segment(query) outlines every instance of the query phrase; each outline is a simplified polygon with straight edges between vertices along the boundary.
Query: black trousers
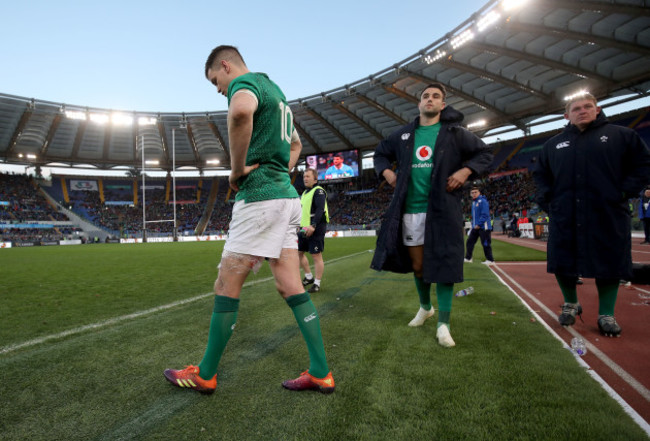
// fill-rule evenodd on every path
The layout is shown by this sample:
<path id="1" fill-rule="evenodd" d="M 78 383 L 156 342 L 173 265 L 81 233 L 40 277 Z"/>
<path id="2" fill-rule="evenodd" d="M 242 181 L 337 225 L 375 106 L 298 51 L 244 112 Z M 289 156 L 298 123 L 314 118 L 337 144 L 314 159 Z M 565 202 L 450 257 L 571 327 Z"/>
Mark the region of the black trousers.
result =
<path id="1" fill-rule="evenodd" d="M 466 254 L 465 258 L 469 260 L 472 258 L 473 250 L 478 238 L 480 237 L 486 259 L 490 261 L 494 261 L 491 244 L 491 231 L 482 229 L 475 229 L 473 228 L 470 232 L 466 245 Z"/>
<path id="2" fill-rule="evenodd" d="M 645 241 L 650 241 L 650 218 L 643 218 L 642 220 L 643 222 L 645 238 Z"/>

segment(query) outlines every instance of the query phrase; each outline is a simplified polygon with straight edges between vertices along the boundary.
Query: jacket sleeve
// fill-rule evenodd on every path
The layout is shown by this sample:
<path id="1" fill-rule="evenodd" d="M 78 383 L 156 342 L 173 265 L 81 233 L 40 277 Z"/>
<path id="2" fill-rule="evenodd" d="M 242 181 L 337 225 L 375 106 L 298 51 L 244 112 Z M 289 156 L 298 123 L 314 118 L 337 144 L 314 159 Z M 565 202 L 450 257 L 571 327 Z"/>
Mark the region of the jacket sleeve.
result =
<path id="1" fill-rule="evenodd" d="M 392 167 L 392 163 L 396 161 L 395 149 L 390 137 L 381 141 L 375 150 L 373 158 L 375 171 L 378 177 L 383 178 L 382 173 L 385 169 Z"/>
<path id="2" fill-rule="evenodd" d="M 643 202 L 643 193 L 639 198 L 638 211 L 638 215 L 639 219 L 643 219 L 645 216 L 644 217 Z"/>
<path id="3" fill-rule="evenodd" d="M 492 147 L 488 146 L 479 138 L 471 132 L 463 128 L 457 127 L 457 141 L 464 154 L 463 165 L 471 169 L 473 173 L 470 179 L 474 178 L 487 172 L 492 168 L 493 158 Z"/>
<path id="4" fill-rule="evenodd" d="M 553 182 L 552 174 L 549 168 L 546 145 L 544 145 L 539 156 L 533 171 L 533 178 L 537 189 L 535 199 L 536 201 L 545 212 L 549 213 L 549 207 Z"/>
<path id="5" fill-rule="evenodd" d="M 488 223 L 488 226 L 491 221 L 489 210 L 489 205 L 487 199 L 482 199 L 480 202 L 479 209 L 478 218 L 475 223 L 482 228 L 487 229 L 483 227 Z"/>
<path id="6" fill-rule="evenodd" d="M 324 190 L 318 187 L 313 197 L 312 204 L 312 212 L 313 216 L 311 219 L 311 224 L 315 227 L 320 223 L 323 218 L 325 209 L 326 198 L 326 194 Z"/>
<path id="7" fill-rule="evenodd" d="M 627 152 L 625 176 L 621 186 L 626 198 L 635 198 L 639 193 L 648 183 L 648 176 L 650 176 L 650 150 L 648 147 L 636 132 L 630 132 L 629 139 L 625 141 L 628 146 Z"/>

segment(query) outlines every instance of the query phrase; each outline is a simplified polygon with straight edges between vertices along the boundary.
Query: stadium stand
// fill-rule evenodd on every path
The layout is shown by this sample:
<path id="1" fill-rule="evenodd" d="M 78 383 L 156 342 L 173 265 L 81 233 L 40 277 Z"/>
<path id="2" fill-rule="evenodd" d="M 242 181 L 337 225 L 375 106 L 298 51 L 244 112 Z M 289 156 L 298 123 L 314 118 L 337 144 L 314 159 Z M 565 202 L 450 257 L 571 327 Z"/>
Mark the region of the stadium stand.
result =
<path id="1" fill-rule="evenodd" d="M 129 238 L 142 236 L 142 184 L 135 178 L 53 176 L 47 185 L 39 186 L 33 178 L 22 175 L 0 174 L 0 222 L 15 223 L 26 221 L 69 221 L 68 217 L 45 198 L 41 191 L 45 192 L 62 207 L 68 208 L 75 214 L 116 237 Z M 507 141 L 500 141 L 494 144 L 495 156 L 492 175 L 473 182 L 490 201 L 495 227 L 499 232 L 500 219 L 507 221 L 515 214 L 532 217 L 541 213 L 534 201 L 534 186 L 530 175 L 542 144 L 558 131 L 533 136 Z M 210 178 L 183 178 L 176 181 L 177 222 L 179 235 L 208 234 L 223 234 L 227 232 L 234 198 L 226 176 Z M 331 222 L 328 229 L 376 229 L 392 197 L 392 189 L 376 178 L 372 169 L 365 169 L 358 180 L 334 183 L 321 183 L 327 191 Z M 147 178 L 145 195 L 146 203 L 147 234 L 151 236 L 169 236 L 173 230 L 173 222 L 153 222 L 173 219 L 173 190 L 171 178 Z M 44 229 L 3 227 L 3 240 L 37 240 L 66 237 L 82 231 L 71 223 L 69 227 Z M 650 145 L 650 112 L 646 109 L 640 109 L 611 119 L 614 123 L 635 128 Z M 303 192 L 302 176 L 298 172 L 294 177 L 294 184 L 299 194 Z M 470 217 L 469 194 L 463 200 L 465 215 Z"/>

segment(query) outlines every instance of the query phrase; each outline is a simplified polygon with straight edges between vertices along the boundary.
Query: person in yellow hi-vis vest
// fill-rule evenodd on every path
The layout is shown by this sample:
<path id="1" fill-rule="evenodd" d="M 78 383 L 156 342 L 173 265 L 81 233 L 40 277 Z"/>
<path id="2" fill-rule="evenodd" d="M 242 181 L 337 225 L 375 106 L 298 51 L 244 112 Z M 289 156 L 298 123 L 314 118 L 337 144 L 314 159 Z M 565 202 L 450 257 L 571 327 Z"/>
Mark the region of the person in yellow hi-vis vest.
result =
<path id="1" fill-rule="evenodd" d="M 306 188 L 301 197 L 302 212 L 298 244 L 300 263 L 305 275 L 302 281 L 303 286 L 313 285 L 307 291 L 311 293 L 319 292 L 324 270 L 324 263 L 322 255 L 324 248 L 324 240 L 329 218 L 326 193 L 324 189 L 317 185 L 317 172 L 313 169 L 306 169 L 303 175 L 303 181 Z M 314 274 L 312 274 L 306 252 L 311 254 L 314 265 Z"/>

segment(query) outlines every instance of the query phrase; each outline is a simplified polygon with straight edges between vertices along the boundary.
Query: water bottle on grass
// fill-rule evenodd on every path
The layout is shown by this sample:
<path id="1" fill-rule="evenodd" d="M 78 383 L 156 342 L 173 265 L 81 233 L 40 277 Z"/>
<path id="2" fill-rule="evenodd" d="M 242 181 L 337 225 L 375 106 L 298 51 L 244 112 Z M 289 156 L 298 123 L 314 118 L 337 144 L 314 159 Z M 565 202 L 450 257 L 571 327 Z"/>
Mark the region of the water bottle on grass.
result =
<path id="1" fill-rule="evenodd" d="M 587 352 L 586 344 L 584 340 L 583 339 L 578 337 L 574 337 L 571 341 L 571 347 L 573 351 L 577 354 L 581 356 L 584 356 Z"/>
<path id="2" fill-rule="evenodd" d="M 474 291 L 474 289 L 471 285 L 470 287 L 463 289 L 459 291 L 455 294 L 456 297 L 460 297 L 469 295 L 473 293 Z"/>

